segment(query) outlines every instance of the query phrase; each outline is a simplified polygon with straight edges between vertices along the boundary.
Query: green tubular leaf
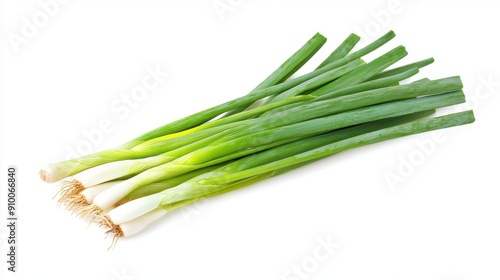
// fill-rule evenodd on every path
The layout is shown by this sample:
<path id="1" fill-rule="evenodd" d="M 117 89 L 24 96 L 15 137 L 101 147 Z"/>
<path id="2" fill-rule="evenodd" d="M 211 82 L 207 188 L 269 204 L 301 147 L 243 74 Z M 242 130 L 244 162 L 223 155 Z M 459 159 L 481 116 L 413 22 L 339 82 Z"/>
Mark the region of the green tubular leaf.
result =
<path id="1" fill-rule="evenodd" d="M 353 148 L 376 143 L 400 137 L 456 126 L 467 124 L 474 122 L 474 117 L 472 111 L 468 111 L 450 115 L 428 119 L 414 121 L 410 123 L 398 125 L 373 131 L 336 142 L 315 149 L 254 168 L 231 174 L 216 171 L 201 175 L 175 188 L 168 189 L 162 192 L 163 198 L 161 205 L 166 208 L 174 206 L 178 203 L 182 206 L 193 202 L 200 197 L 209 197 L 222 194 L 247 185 L 247 184 L 238 187 L 237 184 L 246 178 L 255 178 L 254 183 L 260 181 L 276 174 L 276 170 L 284 169 L 291 166 L 296 166 L 301 163 L 310 162 L 317 159 L 328 156 Z M 263 178 L 255 177 L 262 173 Z M 233 184 L 230 182 L 237 182 Z"/>
<path id="2" fill-rule="evenodd" d="M 385 118 L 398 116 L 411 113 L 453 105 L 465 102 L 465 98 L 462 91 L 438 95 L 384 103 L 361 108 L 337 114 L 330 116 L 297 123 L 243 136 L 226 143 L 213 146 L 208 146 L 178 159 L 173 162 L 175 164 L 179 163 L 183 165 L 200 165 L 220 157 L 232 154 L 237 151 L 290 139 L 295 139 L 299 137 L 306 137 L 353 125 Z"/>
<path id="3" fill-rule="evenodd" d="M 399 82 L 412 76 L 418 74 L 418 69 L 414 68 L 404 72 L 391 76 L 374 80 L 371 80 L 363 83 L 350 86 L 329 92 L 322 95 L 314 99 L 318 101 L 325 100 L 348 95 L 358 92 L 362 92 L 371 90 L 376 89 L 386 88 L 392 86 L 398 85 Z"/>
<path id="4" fill-rule="evenodd" d="M 147 141 L 132 148 L 133 151 L 151 151 L 155 153 L 170 151 L 174 151 L 187 145 L 194 144 L 208 137 L 212 137 L 212 141 L 215 141 L 219 137 L 230 134 L 233 130 L 241 130 L 243 125 L 248 125 L 256 120 L 243 121 L 255 115 L 258 115 L 269 110 L 292 103 L 312 99 L 315 97 L 309 96 L 298 96 L 277 103 L 259 107 L 254 109 L 233 115 L 228 117 L 204 124 L 198 127 L 199 128 L 190 133 L 173 138 L 167 137 L 163 137 L 157 138 Z M 219 135 L 214 138 L 213 139 L 214 135 Z"/>
<path id="5" fill-rule="evenodd" d="M 372 77 L 371 79 L 378 79 L 399 74 L 409 70 L 410 69 L 415 68 L 419 69 L 431 64 L 434 62 L 434 58 L 430 58 L 426 59 L 409 64 L 396 68 L 384 71 Z"/>
<path id="6" fill-rule="evenodd" d="M 138 151 L 153 151 L 158 153 L 170 150 L 188 144 L 188 143 L 181 141 L 184 140 L 193 141 L 193 139 L 199 140 L 209 134 L 213 130 L 218 128 L 216 127 L 211 130 L 203 130 L 175 139 L 175 142 L 171 139 L 150 140 L 136 146 L 131 150 Z M 348 72 L 362 64 L 361 60 L 355 60 L 340 68 L 330 70 L 297 86 L 286 92 L 292 94 L 298 94 L 325 83 L 333 78 L 338 77 L 344 73 Z M 225 130 L 225 126 L 218 126 L 219 130 L 221 129 Z M 238 123 L 235 122 L 228 125 L 234 126 Z M 269 105 L 262 106 L 267 108 Z M 324 69 L 328 69 L 326 66 Z"/>
<path id="7" fill-rule="evenodd" d="M 338 97 L 367 91 L 391 86 L 398 85 L 398 82 L 408 78 L 418 73 L 418 69 L 414 68 L 405 72 L 384 78 L 369 81 L 344 88 L 327 93 L 310 100 L 303 101 L 296 103 L 278 107 L 278 108 L 270 110 L 260 116 L 261 117 L 269 116 L 269 115 L 285 111 L 298 106 L 315 102 L 334 98 Z"/>
<path id="8" fill-rule="evenodd" d="M 393 31 L 389 31 L 389 32 L 382 36 L 381 37 L 365 47 L 361 49 L 338 60 L 332 62 L 314 71 L 320 70 L 327 67 L 332 67 L 336 68 L 346 64 L 352 61 L 359 59 L 363 56 L 377 49 L 395 37 L 395 33 Z M 264 103 L 264 105 L 273 102 L 280 95 L 276 95 L 269 98 Z"/>
<path id="9" fill-rule="evenodd" d="M 297 51 L 281 65 L 261 83 L 252 91 L 257 91 L 282 82 L 286 80 L 302 67 L 308 61 L 317 53 L 326 42 L 327 40 L 324 36 L 317 32 L 306 44 Z"/>
<path id="10" fill-rule="evenodd" d="M 290 157 L 257 167 L 236 173 L 220 176 L 215 176 L 209 180 L 205 173 L 201 180 L 197 180 L 198 187 L 203 188 L 203 186 L 216 186 L 219 184 L 226 184 L 232 181 L 239 180 L 259 174 L 305 162 L 335 154 L 345 150 L 397 138 L 444 128 L 473 123 L 475 119 L 472 111 L 465 111 L 444 116 L 421 120 L 414 121 L 412 122 L 378 130 L 350 138 L 337 142 Z M 214 171 L 215 175 L 220 172 Z M 194 180 L 200 177 L 195 177 Z"/>
<path id="11" fill-rule="evenodd" d="M 191 128 L 207 121 L 221 114 L 240 107 L 245 107 L 260 99 L 269 95 L 275 94 L 275 91 L 269 89 L 271 88 L 278 89 L 278 92 L 288 88 L 285 86 L 278 86 L 280 82 L 284 81 L 296 71 L 316 53 L 326 41 L 325 37 L 317 33 L 299 50 L 255 89 L 245 96 L 222 104 L 189 116 L 160 127 L 144 134 L 130 142 L 127 146 L 135 146 L 135 142 L 140 142 L 152 139 L 157 137 Z"/>
<path id="12" fill-rule="evenodd" d="M 314 99 L 314 97 L 309 95 L 301 95 L 299 96 L 295 96 L 279 102 L 258 107 L 229 116 L 210 122 L 201 125 L 195 128 L 199 130 L 210 128 L 218 126 L 225 124 L 237 122 L 243 120 L 249 119 L 253 117 L 258 116 L 270 110 L 292 104 L 309 100 Z"/>
<path id="13" fill-rule="evenodd" d="M 373 42 L 359 50 L 346 56 L 342 58 L 332 62 L 318 69 L 319 70 L 323 68 L 324 67 L 332 67 L 336 68 L 357 59 L 359 59 L 364 56 L 374 51 L 382 46 L 391 40 L 395 37 L 395 33 L 392 31 L 390 31 L 385 34 Z"/>
<path id="14" fill-rule="evenodd" d="M 355 59 L 360 58 L 370 53 L 379 48 L 391 40 L 395 37 L 395 33 L 391 30 L 370 44 L 363 48 L 337 61 L 332 63 L 336 63 L 343 60 L 347 61 L 351 61 Z"/>
<path id="15" fill-rule="evenodd" d="M 214 142 L 211 146 L 224 144 L 236 138 L 251 135 L 277 127 L 289 125 L 313 119 L 340 113 L 362 107 L 392 101 L 413 98 L 423 95 L 430 95 L 454 91 L 462 89 L 463 85 L 459 77 L 452 77 L 433 81 L 429 81 L 421 83 L 396 86 L 387 88 L 381 88 L 317 102 L 295 107 L 288 110 L 267 115 L 265 117 L 259 118 L 257 123 L 255 123 L 247 129 L 241 129 Z M 254 151 L 253 149 L 246 152 Z"/>
<path id="16" fill-rule="evenodd" d="M 382 45 L 394 37 L 394 32 L 389 32 L 376 41 L 361 50 L 312 72 L 302 76 L 249 94 L 244 96 L 199 112 L 160 127 L 142 135 L 117 148 L 103 151 L 79 158 L 53 163 L 46 166 L 40 171 L 40 177 L 47 182 L 56 182 L 67 177 L 96 166 L 107 163 L 120 160 L 143 158 L 153 155 L 149 151 L 145 152 L 129 151 L 130 148 L 135 146 L 148 140 L 184 130 L 193 127 L 210 120 L 222 114 L 231 110 L 249 105 L 256 101 L 265 97 L 277 94 L 302 83 L 316 76 L 343 65 L 358 58 Z M 325 43 L 319 34 L 315 40 L 318 45 L 322 45 Z"/>
<path id="17" fill-rule="evenodd" d="M 264 151 L 238 160 L 222 167 L 218 170 L 225 173 L 233 173 L 265 164 L 326 145 L 335 142 L 373 131 L 392 126 L 397 125 L 418 119 L 433 114 L 436 110 L 425 110 L 427 111 L 418 112 L 411 114 L 370 122 L 365 123 L 337 130 L 323 134 L 306 138 L 270 149 Z"/>
<path id="18" fill-rule="evenodd" d="M 305 85 L 301 86 L 301 90 L 305 91 L 311 89 L 316 83 L 321 82 L 316 79 L 312 83 L 310 80 L 318 76 L 330 71 L 334 72 L 336 68 L 340 67 L 345 64 L 336 67 L 333 63 L 312 72 L 288 81 L 252 93 L 247 95 L 213 107 L 173 122 L 165 126 L 174 127 L 181 126 L 186 122 L 196 122 L 203 123 L 227 111 L 242 105 L 248 105 L 260 99 L 289 89 L 295 87 L 304 83 Z M 160 133 L 159 131 L 158 136 L 161 137 L 170 133 Z M 328 79 L 327 75 L 323 75 L 321 79 Z M 157 130 L 162 132 L 162 127 Z M 135 144 L 134 147 L 136 147 L 141 144 Z M 354 65 L 360 62 L 353 62 Z M 144 139 L 139 142 L 143 143 Z M 154 139 L 148 140 L 149 141 L 155 140 Z"/>
<path id="19" fill-rule="evenodd" d="M 403 46 L 399 46 L 397 47 L 367 64 L 358 68 L 346 75 L 312 92 L 311 95 L 318 96 L 349 86 L 364 82 L 379 72 L 400 60 L 408 54 Z"/>
<path id="20" fill-rule="evenodd" d="M 352 137 L 415 120 L 433 114 L 436 110 L 429 110 L 399 117 L 391 118 L 355 126 L 343 129 L 333 132 L 301 140 L 253 155 L 228 164 L 224 164 L 219 170 L 225 173 L 233 173 L 276 161 L 329 144 Z M 236 190 L 263 180 L 283 174 L 308 164 L 318 159 L 316 159 L 289 166 L 241 180 L 224 185 L 222 189 L 198 198 L 184 200 L 163 206 L 163 209 L 168 209 L 173 210 L 197 201 L 203 199 L 224 194 L 231 191 Z M 134 199 L 155 193 L 166 189 L 153 188 L 149 185 L 132 192 L 142 194 L 140 195 L 135 195 Z M 193 174 L 197 171 L 195 171 L 187 174 Z M 200 175 L 205 172 L 199 172 Z M 161 184 L 161 182 L 153 184 Z"/>
<path id="21" fill-rule="evenodd" d="M 226 124 L 203 130 L 198 131 L 177 137 L 171 138 L 158 138 L 150 140 L 133 147 L 130 151 L 135 152 L 140 152 L 149 156 L 151 156 L 159 154 L 179 148 L 196 142 L 211 136 L 220 134 L 224 134 L 233 129 L 237 129 L 242 124 L 239 122 L 232 123 Z"/>
<path id="22" fill-rule="evenodd" d="M 78 160 L 66 161 L 73 164 L 72 170 L 76 173 L 103 163 L 119 160 L 142 158 L 155 155 L 161 154 L 167 151 L 174 150 L 207 138 L 215 134 L 220 133 L 220 141 L 226 141 L 228 136 L 232 137 L 246 133 L 247 129 L 253 128 L 262 130 L 279 125 L 301 121 L 306 117 L 312 118 L 321 116 L 334 110 L 339 110 L 339 101 L 343 103 L 343 109 L 351 107 L 346 107 L 348 102 L 344 99 L 340 99 L 335 101 L 329 101 L 338 106 L 327 105 L 323 101 L 312 104 L 303 105 L 284 112 L 278 112 L 282 115 L 273 114 L 263 118 L 252 120 L 248 120 L 242 123 L 237 122 L 203 130 L 175 138 L 175 141 L 168 139 L 160 141 L 151 140 L 137 146 L 132 150 L 110 150 L 101 152 L 85 157 L 86 161 Z M 446 87 L 446 79 L 442 79 L 440 84 L 434 84 L 437 82 L 418 84 L 410 84 L 414 86 L 419 86 L 421 90 L 425 88 L 431 90 L 430 84 L 439 87 L 443 86 Z M 383 92 L 392 93 L 396 89 L 405 89 L 408 85 L 388 88 Z M 455 82 L 448 90 L 455 90 L 458 85 L 461 89 L 461 83 L 458 84 L 455 77 Z M 360 98 L 356 94 L 353 98 Z M 276 120 L 269 122 L 274 118 Z"/>
<path id="23" fill-rule="evenodd" d="M 251 91 L 255 92 L 274 85 L 281 83 L 286 80 L 290 77 L 297 71 L 319 51 L 326 41 L 326 39 L 322 34 L 317 33 L 302 47 L 297 51 L 289 58 L 279 67 L 262 82 L 258 86 Z M 230 116 L 243 111 L 249 107 L 246 105 L 235 109 L 227 113 L 225 117 Z"/>
<path id="24" fill-rule="evenodd" d="M 342 128 L 367 122 L 405 115 L 457 104 L 466 101 L 462 91 L 450 93 L 385 103 L 362 108 L 326 117 L 274 129 L 238 138 L 223 145 L 210 146 L 189 154 L 174 161 L 147 170 L 126 181 L 126 191 L 115 186 L 114 191 L 107 190 L 107 196 L 112 194 L 118 201 L 134 190 L 152 183 L 172 178 L 191 171 L 218 163 L 217 158 L 228 156 L 225 160 L 231 160 L 230 155 L 237 151 L 244 151 L 248 148 L 275 143 L 282 146 L 287 139 L 291 142 L 299 137 L 309 137 Z M 120 193 L 120 197 L 115 193 Z"/>
<path id="25" fill-rule="evenodd" d="M 191 128 L 208 121 L 228 111 L 241 107 L 245 107 L 262 98 L 284 91 L 334 68 L 319 69 L 295 79 L 273 86 L 269 87 L 270 85 L 278 83 L 286 79 L 302 66 L 325 42 L 327 39 L 318 33 L 312 37 L 309 41 L 257 87 L 262 89 L 252 91 L 250 94 L 196 113 L 189 116 L 170 123 L 148 132 L 130 141 L 117 148 L 103 151 L 75 159 L 49 164 L 40 171 L 40 175 L 43 180 L 47 182 L 55 182 L 90 168 L 103 164 L 115 161 L 121 160 L 141 158 L 151 156 L 151 153 L 128 152 L 129 149 L 148 140 L 185 130 Z"/>
<path id="26" fill-rule="evenodd" d="M 103 151 L 76 159 L 49 164 L 40 172 L 42 179 L 48 182 L 55 182 L 67 177 L 96 166 L 107 163 L 120 160 L 142 158 L 154 155 L 154 149 L 143 151 L 129 151 L 130 148 L 135 147 L 145 142 L 164 137 L 169 135 L 206 122 L 224 113 L 237 108 L 250 105 L 256 101 L 269 96 L 285 91 L 333 69 L 343 66 L 343 65 L 356 59 L 356 57 L 352 57 L 339 62 L 331 63 L 321 68 L 301 76 L 270 87 L 265 88 L 251 93 L 247 95 L 224 103 L 199 112 L 175 121 L 151 131 L 117 148 Z M 165 152 L 168 149 L 162 148 L 159 153 Z M 173 144 L 174 149 L 177 146 Z"/>
<path id="27" fill-rule="evenodd" d="M 361 59 L 357 59 L 337 68 L 331 70 L 323 74 L 309 80 L 295 87 L 281 93 L 275 96 L 270 102 L 264 103 L 266 105 L 285 100 L 289 98 L 305 92 L 323 85 L 345 75 L 356 69 L 366 64 Z"/>
<path id="28" fill-rule="evenodd" d="M 355 45 L 359 42 L 360 38 L 359 36 L 353 33 L 351 33 L 330 55 L 315 69 L 318 69 L 332 62 L 340 59 L 344 57 L 353 49 Z"/>
<path id="29" fill-rule="evenodd" d="M 194 199 L 218 192 L 231 185 L 231 182 L 236 182 L 246 178 L 250 178 L 260 174 L 263 174 L 302 163 L 307 162 L 328 156 L 350 149 L 383 141 L 439 129 L 468 124 L 474 122 L 474 117 L 472 111 L 466 111 L 445 116 L 428 119 L 419 120 L 366 133 L 329 144 L 289 157 L 256 167 L 230 174 L 216 170 L 203 174 L 188 181 L 174 188 L 168 189 L 159 193 L 163 196 L 160 207 L 183 200 Z"/>

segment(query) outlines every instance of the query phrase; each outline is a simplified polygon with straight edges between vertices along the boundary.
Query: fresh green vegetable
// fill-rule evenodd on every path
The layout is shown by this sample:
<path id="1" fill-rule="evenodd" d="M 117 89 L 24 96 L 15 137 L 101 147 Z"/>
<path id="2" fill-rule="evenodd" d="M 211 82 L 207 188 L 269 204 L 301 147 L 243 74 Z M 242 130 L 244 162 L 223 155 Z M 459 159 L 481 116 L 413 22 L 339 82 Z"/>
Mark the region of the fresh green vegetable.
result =
<path id="1" fill-rule="evenodd" d="M 59 202 L 78 216 L 96 221 L 116 237 L 129 236 L 141 231 L 148 225 L 174 210 L 203 199 L 223 194 L 290 171 L 342 151 L 391 139 L 474 122 L 473 112 L 469 111 L 431 118 L 426 118 L 440 108 L 466 102 L 461 79 L 457 76 L 432 80 L 424 77 L 408 84 L 405 80 L 418 74 L 420 69 L 434 62 L 432 58 L 389 69 L 407 55 L 405 46 L 397 46 L 368 62 L 362 58 L 394 39 L 395 33 L 391 31 L 357 51 L 351 52 L 361 38 L 352 33 L 313 71 L 290 79 L 323 45 L 326 39 L 318 33 L 253 90 L 246 95 L 207 109 L 170 123 L 142 135 L 114 149 L 103 151 L 80 158 L 49 165 L 39 173 L 44 181 L 53 182 L 71 176 L 60 185 Z"/>
<path id="2" fill-rule="evenodd" d="M 445 116 L 416 121 L 379 130 L 356 136 L 289 157 L 256 167 L 244 170 L 236 173 L 228 174 L 223 171 L 225 167 L 207 173 L 194 178 L 174 188 L 168 189 L 159 193 L 141 198 L 120 206 L 110 211 L 108 215 L 113 223 L 119 225 L 130 221 L 157 209 L 162 208 L 167 205 L 186 200 L 198 198 L 224 189 L 232 182 L 237 182 L 241 180 L 276 170 L 278 169 L 338 153 L 350 149 L 400 137 L 416 134 L 449 127 L 473 123 L 474 117 L 471 111 L 466 111 Z M 237 165 L 238 161 L 228 165 Z"/>
<path id="3" fill-rule="evenodd" d="M 97 196 L 93 202 L 101 209 L 107 209 L 135 189 L 159 181 L 174 177 L 194 170 L 240 157 L 287 143 L 294 140 L 323 133 L 337 129 L 380 119 L 386 118 L 463 103 L 465 101 L 462 91 L 432 96 L 428 96 L 420 98 L 389 102 L 347 111 L 329 116 L 304 121 L 245 135 L 220 144 L 210 145 L 188 154 L 168 163 L 149 169 L 105 191 Z M 302 110 L 302 115 L 295 114 L 283 119 L 299 119 L 299 117 L 307 116 L 306 112 Z M 325 110 L 317 109 L 310 113 L 323 113 L 329 108 L 325 105 Z M 418 91 L 407 91 L 409 97 L 413 97 L 418 94 Z M 416 87 L 422 87 L 420 83 Z"/>

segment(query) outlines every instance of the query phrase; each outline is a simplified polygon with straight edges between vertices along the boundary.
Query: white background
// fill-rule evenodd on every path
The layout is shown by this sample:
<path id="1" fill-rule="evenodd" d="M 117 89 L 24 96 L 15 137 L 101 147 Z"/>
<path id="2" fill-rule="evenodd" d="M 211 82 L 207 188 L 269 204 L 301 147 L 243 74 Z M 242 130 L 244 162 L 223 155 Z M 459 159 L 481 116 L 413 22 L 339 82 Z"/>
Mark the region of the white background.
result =
<path id="1" fill-rule="evenodd" d="M 40 4 L 49 0 L 27 1 L 1 1 L 1 146 L 2 210 L 0 279 L 7 279 L 174 279 L 426 279 L 435 280 L 500 279 L 500 196 L 497 161 L 500 155 L 498 130 L 500 81 L 498 28 L 500 24 L 497 1 L 245 1 L 71 1 L 60 5 L 46 23 L 16 46 L 10 39 L 21 35 L 26 23 L 44 11 Z M 426 134 L 387 142 L 346 152 L 285 175 L 172 214 L 136 237 L 120 240 L 114 250 L 106 250 L 112 239 L 104 239 L 103 231 L 76 219 L 57 207 L 53 198 L 58 186 L 44 184 L 37 176 L 38 169 L 46 163 L 62 160 L 86 139 L 84 133 L 98 129 L 100 122 L 108 120 L 112 125 L 92 147 L 95 151 L 115 146 L 137 135 L 175 119 L 247 93 L 317 31 L 330 39 L 317 56 L 298 73 L 305 73 L 313 68 L 352 31 L 364 37 L 360 47 L 391 29 L 396 32 L 397 38 L 376 55 L 402 43 L 409 52 L 406 63 L 432 56 L 437 60 L 434 64 L 422 70 L 418 77 L 440 78 L 460 74 L 469 104 L 458 108 L 474 107 L 477 120 L 473 125 L 446 130 L 437 140 Z M 18 166 L 18 273 L 6 272 L 6 229 L 5 225 L 6 172 L 8 164 Z M 148 66 L 170 73 L 158 86 L 130 108 L 122 102 L 148 73 Z M 383 175 L 398 172 L 401 162 L 420 152 L 418 142 L 433 141 L 434 149 L 392 188 Z M 317 260 L 314 253 L 323 240 L 329 239 L 337 245 L 324 259 Z M 228 11 L 216 10 L 213 3 L 231 5 Z M 293 275 L 292 266 L 307 270 L 304 275 Z"/>

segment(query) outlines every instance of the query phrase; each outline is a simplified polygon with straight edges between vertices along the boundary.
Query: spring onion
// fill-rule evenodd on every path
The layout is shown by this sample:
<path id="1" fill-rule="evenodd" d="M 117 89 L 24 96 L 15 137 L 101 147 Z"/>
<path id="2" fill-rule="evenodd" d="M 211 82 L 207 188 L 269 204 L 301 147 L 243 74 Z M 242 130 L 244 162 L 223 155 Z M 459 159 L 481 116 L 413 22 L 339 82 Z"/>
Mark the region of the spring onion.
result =
<path id="1" fill-rule="evenodd" d="M 431 80 L 425 77 L 407 84 L 405 80 L 418 74 L 420 69 L 435 61 L 431 58 L 391 68 L 408 55 L 405 46 L 397 46 L 366 63 L 364 57 L 385 45 L 396 36 L 391 30 L 367 46 L 351 52 L 361 38 L 352 33 L 312 71 L 290 79 L 325 43 L 326 38 L 317 33 L 303 46 L 248 94 L 154 129 L 116 148 L 99 152 L 79 158 L 48 165 L 39 172 L 45 182 L 61 181 L 57 201 L 75 215 L 98 224 L 114 236 L 113 243 L 120 237 L 133 235 L 143 230 L 150 224 L 175 210 L 203 199 L 217 196 L 280 175 L 318 160 L 349 149 L 424 132 L 472 123 L 475 119 L 471 110 L 437 117 L 428 117 L 441 108 L 466 102 L 460 77 L 456 76 Z"/>
<path id="2" fill-rule="evenodd" d="M 113 224 L 118 225 L 131 221 L 156 209 L 161 208 L 166 205 L 189 199 L 200 197 L 223 189 L 227 184 L 268 172 L 278 169 L 338 153 L 349 149 L 409 135 L 455 126 L 471 123 L 475 120 L 471 111 L 466 111 L 445 116 L 416 121 L 400 125 L 371 132 L 336 142 L 302 153 L 260 166 L 231 174 L 225 174 L 223 171 L 217 170 L 198 176 L 174 188 L 166 190 L 162 192 L 137 199 L 111 210 L 107 215 Z"/>

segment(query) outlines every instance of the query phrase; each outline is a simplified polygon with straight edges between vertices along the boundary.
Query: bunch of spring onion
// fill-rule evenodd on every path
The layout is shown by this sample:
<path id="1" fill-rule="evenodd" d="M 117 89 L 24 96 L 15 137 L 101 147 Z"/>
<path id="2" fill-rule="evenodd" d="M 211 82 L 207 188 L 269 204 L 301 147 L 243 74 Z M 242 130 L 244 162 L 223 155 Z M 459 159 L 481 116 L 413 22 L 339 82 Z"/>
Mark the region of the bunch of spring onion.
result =
<path id="1" fill-rule="evenodd" d="M 411 83 L 401 82 L 419 73 L 419 69 L 432 63 L 431 58 L 386 70 L 407 55 L 406 48 L 399 46 L 366 63 L 362 58 L 390 41 L 396 35 L 391 31 L 368 45 L 352 52 L 360 38 L 354 34 L 349 35 L 314 71 L 290 79 L 325 43 L 326 38 L 319 34 L 315 35 L 253 90 L 246 95 L 170 123 L 142 135 L 116 148 L 74 159 L 48 165 L 40 171 L 40 177 L 47 182 L 60 182 L 59 203 L 82 218 L 89 218 L 105 228 L 116 238 L 133 235 L 171 211 L 205 198 L 222 194 L 286 172 L 345 150 L 405 136 L 474 122 L 473 112 L 468 111 L 437 117 L 430 117 L 437 109 L 465 102 L 460 77 L 450 77 L 434 80 L 424 78 Z"/>

